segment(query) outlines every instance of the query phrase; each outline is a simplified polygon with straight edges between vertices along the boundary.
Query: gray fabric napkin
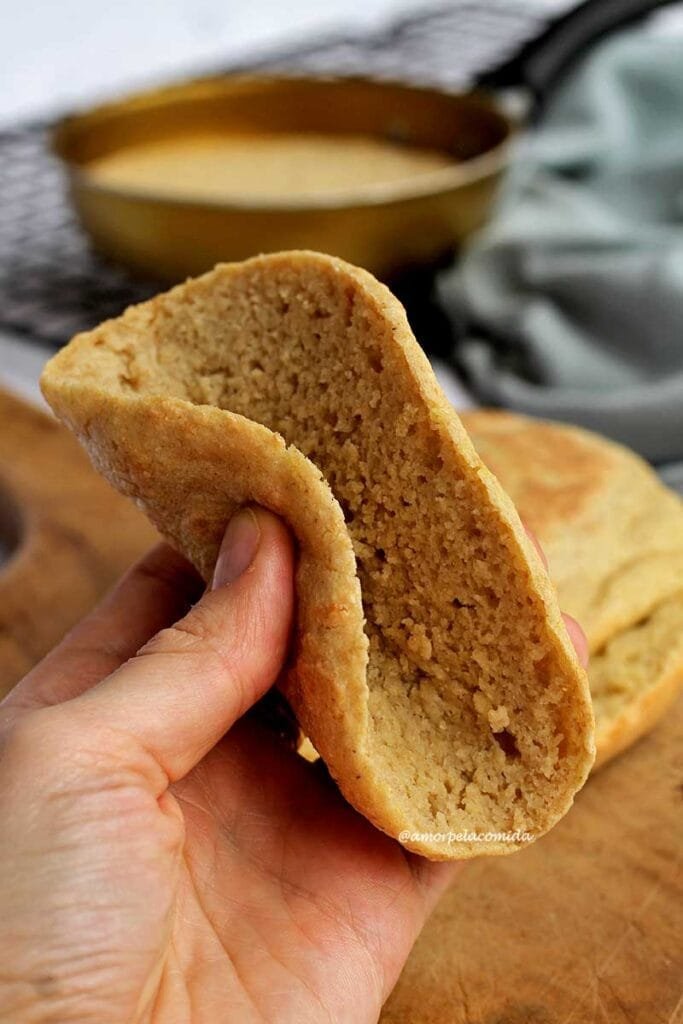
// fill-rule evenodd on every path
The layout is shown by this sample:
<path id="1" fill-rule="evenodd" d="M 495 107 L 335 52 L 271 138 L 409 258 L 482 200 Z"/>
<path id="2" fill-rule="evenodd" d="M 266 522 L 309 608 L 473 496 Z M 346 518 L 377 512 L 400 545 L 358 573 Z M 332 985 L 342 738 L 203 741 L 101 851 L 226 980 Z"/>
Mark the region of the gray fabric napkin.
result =
<path id="1" fill-rule="evenodd" d="M 463 336 L 454 353 L 479 400 L 533 414 L 578 423 L 622 441 L 657 463 L 673 463 L 664 470 L 671 483 L 683 483 L 683 41 L 640 30 L 622 33 L 594 49 L 554 95 L 537 130 L 521 142 L 491 224 L 471 244 L 456 268 L 443 273 L 437 285 L 439 299 Z"/>

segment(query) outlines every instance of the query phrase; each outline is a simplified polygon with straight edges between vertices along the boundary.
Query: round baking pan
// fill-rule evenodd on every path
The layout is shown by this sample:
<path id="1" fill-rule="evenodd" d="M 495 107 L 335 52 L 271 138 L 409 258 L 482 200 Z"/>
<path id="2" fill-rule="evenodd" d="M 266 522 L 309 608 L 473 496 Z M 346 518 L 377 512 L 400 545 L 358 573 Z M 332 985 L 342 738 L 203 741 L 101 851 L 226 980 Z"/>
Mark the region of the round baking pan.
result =
<path id="1" fill-rule="evenodd" d="M 514 123 L 500 104 L 482 94 L 454 94 L 433 89 L 361 79 L 229 76 L 202 79 L 140 94 L 64 119 L 54 131 L 53 146 L 68 168 L 72 198 L 82 223 L 99 250 L 134 269 L 172 280 L 203 271 L 221 260 L 238 260 L 257 253 L 292 248 L 310 248 L 338 255 L 383 277 L 440 260 L 485 220 L 498 178 L 504 168 Z M 360 185 L 332 193 L 311 189 L 307 194 L 231 197 L 228 201 L 108 183 L 93 170 L 94 162 L 130 147 L 187 137 L 199 133 L 263 137 L 272 134 L 359 136 L 447 154 L 447 165 L 391 182 Z"/>

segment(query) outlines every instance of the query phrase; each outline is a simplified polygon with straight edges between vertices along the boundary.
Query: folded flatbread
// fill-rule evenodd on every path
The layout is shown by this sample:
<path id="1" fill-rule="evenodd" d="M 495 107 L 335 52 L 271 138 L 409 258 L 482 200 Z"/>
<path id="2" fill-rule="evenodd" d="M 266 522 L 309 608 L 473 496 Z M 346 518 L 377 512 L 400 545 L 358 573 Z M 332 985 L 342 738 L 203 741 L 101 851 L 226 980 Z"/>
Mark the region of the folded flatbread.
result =
<path id="1" fill-rule="evenodd" d="M 210 578 L 225 524 L 238 505 L 254 501 L 285 517 L 299 542 L 296 633 L 283 691 L 347 799 L 375 824 L 411 849 L 438 860 L 512 851 L 546 831 L 569 807 L 593 762 L 593 719 L 587 682 L 565 630 L 552 587 L 507 495 L 480 460 L 408 327 L 403 309 L 387 289 L 363 271 L 331 257 L 295 251 L 221 266 L 77 337 L 47 365 L 42 381 L 45 396 L 58 416 L 74 430 L 105 477 L 142 507 L 164 536 Z"/>

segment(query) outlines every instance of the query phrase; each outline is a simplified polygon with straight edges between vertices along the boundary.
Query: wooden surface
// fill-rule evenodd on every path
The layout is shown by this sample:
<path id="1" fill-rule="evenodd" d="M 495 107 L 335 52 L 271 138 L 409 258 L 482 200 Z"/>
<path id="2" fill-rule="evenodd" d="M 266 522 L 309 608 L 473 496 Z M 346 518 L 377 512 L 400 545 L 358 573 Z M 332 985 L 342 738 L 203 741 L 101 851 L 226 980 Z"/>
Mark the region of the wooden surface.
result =
<path id="1" fill-rule="evenodd" d="M 142 552 L 158 539 L 154 530 L 132 504 L 118 495 L 92 470 L 82 449 L 52 418 L 0 390 L 0 541 L 6 560 L 0 566 L 0 697 L 80 619 L 117 577 Z"/>
<path id="2" fill-rule="evenodd" d="M 655 732 L 590 779 L 569 815 L 547 837 L 515 856 L 469 863 L 428 923 L 383 1014 L 383 1024 L 683 1024 L 681 995 L 683 936 L 683 895 L 680 858 L 683 841 L 683 702 L 679 702 Z M 71 437 L 46 416 L 0 393 L 0 539 L 15 552 L 0 568 L 0 693 L 5 692 L 95 601 L 121 571 L 155 540 L 154 532 L 132 506 L 113 492 L 94 472 Z"/>

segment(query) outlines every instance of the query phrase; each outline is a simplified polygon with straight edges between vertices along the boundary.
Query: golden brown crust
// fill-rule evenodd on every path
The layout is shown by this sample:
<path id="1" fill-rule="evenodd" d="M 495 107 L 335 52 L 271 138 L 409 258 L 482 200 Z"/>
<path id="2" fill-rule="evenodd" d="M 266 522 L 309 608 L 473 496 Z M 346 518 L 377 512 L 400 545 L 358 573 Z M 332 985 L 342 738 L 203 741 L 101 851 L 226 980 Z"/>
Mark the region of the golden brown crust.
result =
<path id="1" fill-rule="evenodd" d="M 371 276 L 336 259 L 309 253 L 284 253 L 220 267 L 77 338 L 47 366 L 42 383 L 48 402 L 81 438 L 101 472 L 142 506 L 159 529 L 209 576 L 225 522 L 236 506 L 252 500 L 283 515 L 299 539 L 297 643 L 284 688 L 302 724 L 350 802 L 389 834 L 416 833 L 405 846 L 436 859 L 510 852 L 525 841 L 444 841 L 423 836 L 428 831 L 527 831 L 540 836 L 568 809 L 593 760 L 592 714 L 586 681 L 564 629 L 552 589 L 509 499 L 481 462 L 410 332 L 403 311 L 391 294 Z"/>
<path id="2" fill-rule="evenodd" d="M 627 703 L 618 715 L 611 720 L 603 720 L 600 729 L 596 731 L 596 760 L 593 767 L 594 771 L 603 766 L 614 757 L 623 752 L 652 730 L 672 706 L 683 687 L 683 656 L 664 673 L 653 680 L 650 686 Z"/>

